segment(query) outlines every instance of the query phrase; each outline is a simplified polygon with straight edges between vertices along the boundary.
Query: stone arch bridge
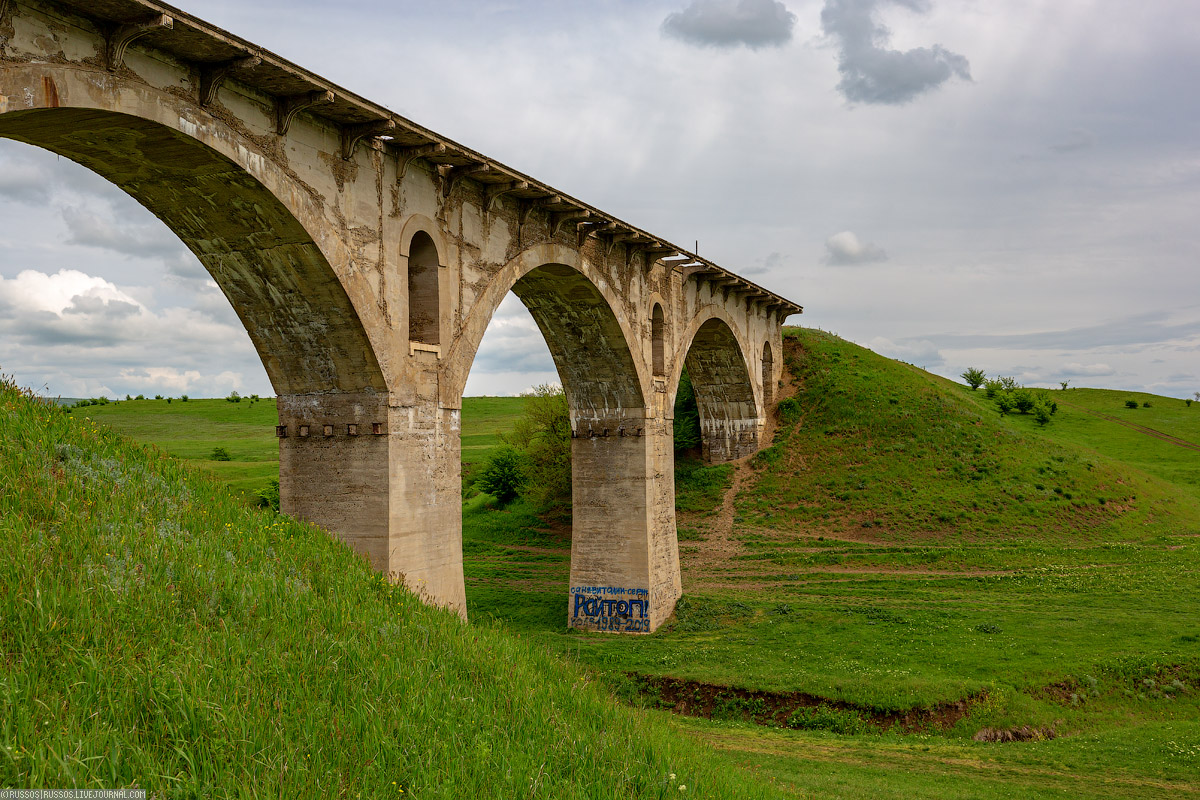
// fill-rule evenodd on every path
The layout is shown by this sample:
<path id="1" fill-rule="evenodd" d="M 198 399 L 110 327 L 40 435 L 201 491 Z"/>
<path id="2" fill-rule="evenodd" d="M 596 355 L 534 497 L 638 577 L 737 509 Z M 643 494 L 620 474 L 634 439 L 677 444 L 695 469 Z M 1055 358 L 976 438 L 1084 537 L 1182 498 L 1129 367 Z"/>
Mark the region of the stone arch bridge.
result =
<path id="1" fill-rule="evenodd" d="M 281 500 L 284 511 L 323 526 L 430 600 L 466 612 L 461 549 L 460 406 L 468 371 L 492 314 L 510 290 L 524 302 L 545 335 L 568 398 L 572 424 L 573 517 L 569 623 L 584 629 L 651 632 L 670 614 L 681 591 L 674 512 L 672 412 L 674 394 L 685 362 L 695 383 L 706 457 L 721 462 L 755 452 L 780 374 L 780 326 L 801 307 L 704 259 L 436 134 L 229 33 L 168 6 L 146 0 L 0 0 L 0 136 L 46 148 L 90 168 L 125 190 L 166 223 L 198 257 L 231 302 L 257 348 L 278 396 Z"/>

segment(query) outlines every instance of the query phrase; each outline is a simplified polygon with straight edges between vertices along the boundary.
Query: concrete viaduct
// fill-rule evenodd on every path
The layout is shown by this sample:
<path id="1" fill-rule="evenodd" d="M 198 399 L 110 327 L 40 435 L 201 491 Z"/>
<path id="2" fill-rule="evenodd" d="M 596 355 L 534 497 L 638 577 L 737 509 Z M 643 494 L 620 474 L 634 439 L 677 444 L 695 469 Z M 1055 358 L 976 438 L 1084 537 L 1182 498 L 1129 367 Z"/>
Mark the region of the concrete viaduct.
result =
<path id="1" fill-rule="evenodd" d="M 42 147 L 82 164 L 119 186 L 166 223 L 198 257 L 231 302 L 257 348 L 278 397 L 282 510 L 332 531 L 384 571 L 434 602 L 466 613 L 461 544 L 460 407 L 467 375 L 491 316 L 510 290 L 527 306 L 547 340 L 568 399 L 572 424 L 573 518 L 568 624 L 585 629 L 648 633 L 669 616 L 681 592 L 674 508 L 672 402 L 685 363 L 696 387 L 706 457 L 717 463 L 755 452 L 781 371 L 780 324 L 801 307 L 704 259 L 436 134 L 229 33 L 168 6 L 147 0 L 0 0 L 0 136 Z"/>

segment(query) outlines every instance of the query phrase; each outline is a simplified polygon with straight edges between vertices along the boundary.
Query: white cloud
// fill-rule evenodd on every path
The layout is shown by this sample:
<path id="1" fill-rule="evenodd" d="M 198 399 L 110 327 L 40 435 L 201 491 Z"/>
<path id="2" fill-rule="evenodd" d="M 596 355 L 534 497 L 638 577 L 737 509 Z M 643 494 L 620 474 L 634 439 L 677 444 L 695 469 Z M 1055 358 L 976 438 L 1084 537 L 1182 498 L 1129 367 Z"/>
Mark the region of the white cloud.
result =
<path id="1" fill-rule="evenodd" d="M 825 243 L 826 251 L 825 262 L 831 265 L 856 265 L 880 262 L 887 260 L 888 256 L 884 250 L 875 244 L 861 241 L 856 234 L 851 231 L 843 231 L 828 238 Z"/>

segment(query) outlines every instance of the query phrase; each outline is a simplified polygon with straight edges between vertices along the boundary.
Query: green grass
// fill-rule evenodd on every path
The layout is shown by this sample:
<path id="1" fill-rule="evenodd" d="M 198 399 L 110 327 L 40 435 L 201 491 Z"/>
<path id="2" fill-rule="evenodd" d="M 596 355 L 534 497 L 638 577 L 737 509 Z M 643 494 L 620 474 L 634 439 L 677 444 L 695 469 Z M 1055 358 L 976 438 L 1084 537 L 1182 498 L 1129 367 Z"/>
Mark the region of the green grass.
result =
<path id="1" fill-rule="evenodd" d="M 620 683 L 627 672 L 782 693 L 801 692 L 851 704 L 869 715 L 968 700 L 970 711 L 955 724 L 914 737 L 875 733 L 843 737 L 740 727 L 728 752 L 732 762 L 753 767 L 766 747 L 772 754 L 760 774 L 817 796 L 1087 796 L 1100 786 L 1115 796 L 1194 793 L 1200 769 L 1200 613 L 1192 599 L 1200 593 L 1200 504 L 1184 484 L 1056 435 L 1064 410 L 1042 431 L 1028 417 L 1002 417 L 963 388 L 822 333 L 789 330 L 785 356 L 799 391 L 796 422 L 781 424 L 776 442 L 754 460 L 755 470 L 737 498 L 734 534 L 742 548 L 724 564 L 690 567 L 688 542 L 704 537 L 707 514 L 683 508 L 685 595 L 673 620 L 652 636 L 624 638 L 564 631 L 567 549 L 518 587 L 506 570 L 521 568 L 519 552 L 510 553 L 511 563 L 476 573 L 467 598 L 511 626 Z M 1051 742 L 997 745 L 971 742 L 977 730 L 1051 728 L 1061 737 Z M 464 541 L 471 542 L 488 513 L 482 508 L 464 518 Z M 504 548 L 503 526 L 491 530 L 489 547 Z M 1174 679 L 1188 687 L 1172 696 L 1158 691 Z M 711 741 L 725 728 L 697 727 Z M 512 536 L 525 524 L 511 517 Z M 912 756 L 931 746 L 937 756 Z"/>
<path id="2" fill-rule="evenodd" d="M 278 445 L 273 428 L 278 422 L 275 401 L 270 398 L 253 402 L 246 398 L 235 404 L 222 399 L 194 399 L 184 402 L 176 398 L 170 404 L 165 400 L 131 400 L 74 409 L 72 413 L 86 419 L 94 419 L 140 442 L 154 445 L 170 455 L 195 463 L 222 479 L 233 491 L 253 497 L 273 479 L 278 479 Z M 518 397 L 469 397 L 463 399 L 462 461 L 465 475 L 487 459 L 500 443 L 499 434 L 511 429 L 523 410 L 525 399 Z M 218 461 L 211 458 L 214 447 L 225 447 L 232 458 L 229 462 Z"/>
<path id="3" fill-rule="evenodd" d="M 762 785 L 714 758 L 659 715 L 622 708 L 596 687 L 586 672 L 491 625 L 467 625 L 382 579 L 347 548 L 313 527 L 248 507 L 215 481 L 160 453 L 131 444 L 93 421 L 33 402 L 7 385 L 0 387 L 0 735 L 0 785 L 9 788 L 100 788 L 137 785 L 160 797 L 525 797 L 588 798 L 678 797 L 678 784 L 703 797 L 767 797 Z"/>
<path id="4" fill-rule="evenodd" d="M 955 723 L 914 734 L 782 731 L 749 724 L 688 721 L 684 726 L 730 766 L 753 771 L 781 796 L 829 797 L 1200 796 L 1200 520 L 1195 454 L 1062 404 L 1044 430 L 1025 415 L 1000 416 L 983 395 L 818 331 L 788 329 L 784 357 L 798 390 L 796 411 L 779 426 L 776 442 L 756 457 L 736 499 L 733 534 L 737 550 L 721 563 L 695 561 L 698 543 L 710 536 L 714 509 L 731 483 L 733 470 L 680 460 L 676 478 L 685 597 L 672 621 L 650 637 L 614 637 L 566 630 L 569 531 L 541 520 L 521 502 L 499 510 L 486 496 L 469 497 L 464 504 L 464 552 L 469 610 L 475 622 L 496 623 L 575 663 L 639 704 L 657 705 L 654 695 L 633 695 L 629 672 L 782 693 L 799 692 L 851 704 L 865 715 L 968 701 L 968 712 Z M 1146 395 L 1151 408 L 1124 409 L 1125 392 L 1077 389 L 1047 394 L 1198 442 L 1199 405 Z M 991 744 L 970 741 L 981 728 L 1012 729 L 1027 725 L 1056 731 L 1055 741 Z M 501 409 L 479 443 L 484 454 L 505 426 Z M 464 408 L 464 455 L 474 419 Z M 1162 691 L 1177 679 L 1186 689 Z"/>
<path id="5" fill-rule="evenodd" d="M 1186 489 L 1200 500 L 1200 452 L 1171 443 L 1088 412 L 1095 412 L 1150 428 L 1200 446 L 1200 403 L 1193 402 L 1190 407 L 1181 399 L 1115 390 L 1080 388 L 1046 392 L 1047 397 L 1058 402 L 1059 408 L 1051 424 L 1039 430 L 1030 419 L 1017 417 L 1013 419 L 1014 424 L 1028 426 L 1031 432 L 1051 440 L 1076 445 L 1100 456 L 1122 463 Z M 1129 409 L 1124 406 L 1127 399 L 1136 399 L 1139 408 Z M 980 391 L 975 399 L 987 402 Z M 1142 407 L 1141 403 L 1150 403 L 1150 408 Z"/>
<path id="6" fill-rule="evenodd" d="M 174 457 L 193 462 L 222 479 L 234 492 L 252 496 L 278 476 L 279 451 L 273 428 L 278 422 L 275 401 L 271 398 L 251 402 L 247 397 L 236 403 L 220 399 L 189 399 L 186 403 L 177 398 L 170 403 L 165 400 L 131 400 L 73 409 L 71 414 L 100 422 L 140 442 L 151 444 Z M 211 458 L 214 447 L 224 447 L 230 453 L 231 461 L 218 461 Z"/>

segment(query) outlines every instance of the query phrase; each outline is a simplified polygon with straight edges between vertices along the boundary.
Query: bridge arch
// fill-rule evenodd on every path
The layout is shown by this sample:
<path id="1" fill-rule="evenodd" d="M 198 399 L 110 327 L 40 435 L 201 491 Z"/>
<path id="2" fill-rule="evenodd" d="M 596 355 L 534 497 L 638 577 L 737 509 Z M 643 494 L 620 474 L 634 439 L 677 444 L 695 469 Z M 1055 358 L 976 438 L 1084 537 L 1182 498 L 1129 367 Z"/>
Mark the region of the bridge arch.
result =
<path id="1" fill-rule="evenodd" d="M 746 347 L 734 321 L 722 308 L 712 305 L 692 320 L 676 354 L 670 394 L 672 404 L 684 365 L 691 377 L 700 419 L 702 452 L 706 461 L 718 463 L 743 457 L 756 451 L 762 426 L 753 377 L 758 371 L 746 356 L 753 351 Z"/>
<path id="2" fill-rule="evenodd" d="M 444 363 L 442 402 L 451 407 L 459 407 L 471 366 L 493 314 L 510 291 L 517 295 L 530 311 L 547 342 L 564 385 L 572 411 L 587 416 L 602 415 L 606 409 L 644 409 L 650 378 L 646 367 L 636 355 L 642 348 L 635 346 L 639 340 L 624 311 L 621 300 L 604 277 L 595 272 L 577 250 L 553 243 L 543 243 L 523 250 L 490 278 L 485 289 L 475 301 Z M 579 371 L 589 365 L 603 370 L 589 375 Z M 584 329 L 599 337 L 586 341 Z M 589 354 L 580 348 L 590 343 L 594 352 Z M 564 299 L 577 301 L 579 305 L 563 304 Z"/>
<path id="3" fill-rule="evenodd" d="M 244 138 L 198 107 L 171 114 L 166 109 L 179 107 L 179 98 L 144 86 L 132 87 L 90 70 L 42 65 L 22 67 L 7 64 L 0 72 L 0 94 L 26 98 L 23 106 L 0 113 L 0 137 L 21 141 L 67 157 L 109 180 L 162 220 L 195 255 L 225 294 L 249 334 L 277 394 L 292 395 L 328 392 L 386 392 L 387 384 L 367 328 L 325 250 L 339 250 L 324 230 L 314 234 L 306 222 L 322 212 L 317 201 Z"/>

